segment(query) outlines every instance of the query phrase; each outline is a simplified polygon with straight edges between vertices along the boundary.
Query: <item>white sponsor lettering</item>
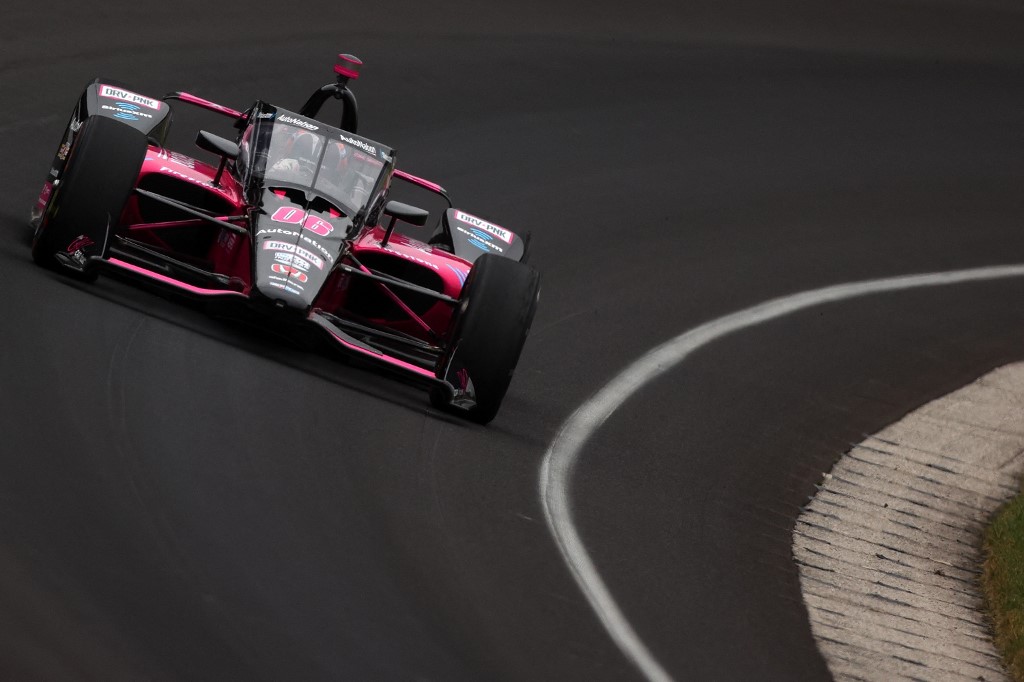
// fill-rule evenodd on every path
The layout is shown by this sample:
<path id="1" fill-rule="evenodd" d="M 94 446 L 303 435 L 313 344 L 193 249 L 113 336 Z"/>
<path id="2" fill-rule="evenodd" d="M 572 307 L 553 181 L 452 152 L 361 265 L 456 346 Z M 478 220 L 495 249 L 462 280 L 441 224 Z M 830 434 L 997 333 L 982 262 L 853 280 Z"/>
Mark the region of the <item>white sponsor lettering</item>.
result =
<path id="1" fill-rule="evenodd" d="M 189 181 L 205 187 L 211 187 L 212 183 L 191 176 L 169 167 L 161 165 L 160 172 L 169 174 Z"/>
<path id="2" fill-rule="evenodd" d="M 513 233 L 506 229 L 488 222 L 476 217 L 458 210 L 456 210 L 455 216 L 457 220 L 464 222 L 498 237 L 507 243 L 511 244 L 513 237 Z"/>
<path id="3" fill-rule="evenodd" d="M 297 236 L 297 232 L 285 229 L 277 228 L 266 228 L 258 230 L 257 235 L 274 234 L 281 234 L 291 236 Z"/>
<path id="4" fill-rule="evenodd" d="M 314 240 L 302 234 L 297 235 L 294 231 L 278 228 L 265 228 L 258 230 L 257 235 L 270 234 L 282 234 L 290 236 L 298 236 L 304 242 L 321 252 L 328 261 L 333 263 L 334 259 L 331 252 Z"/>
<path id="5" fill-rule="evenodd" d="M 304 260 L 293 254 L 279 253 L 275 253 L 275 259 L 285 264 L 289 264 L 303 271 L 308 271 L 310 264 L 308 261 Z"/>
<path id="6" fill-rule="evenodd" d="M 276 282 L 277 281 L 271 281 L 267 283 L 269 286 L 285 290 L 289 292 L 297 295 L 301 295 L 301 291 L 296 288 L 292 286 Z M 276 279 L 280 279 L 283 281 L 289 281 L 282 278 L 274 278 Z"/>
<path id="7" fill-rule="evenodd" d="M 100 89 L 100 96 L 108 98 L 121 100 L 141 105 L 155 110 L 159 110 L 161 104 L 159 100 L 146 97 L 133 92 L 112 87 L 113 86 L 102 85 Z"/>
<path id="8" fill-rule="evenodd" d="M 176 152 L 169 152 L 169 159 L 174 162 L 184 166 L 190 169 L 195 169 L 195 162 L 192 158 Z"/>
<path id="9" fill-rule="evenodd" d="M 386 252 L 417 263 L 435 270 L 440 270 L 439 266 L 429 261 L 420 258 L 411 254 L 385 247 Z"/>
<path id="10" fill-rule="evenodd" d="M 319 269 L 323 269 L 324 262 L 320 257 L 305 249 L 286 242 L 272 240 L 268 240 L 263 244 L 263 249 L 288 253 L 297 255 L 313 264 Z"/>
<path id="11" fill-rule="evenodd" d="M 276 119 L 281 122 L 286 123 L 312 131 L 317 131 L 319 127 L 303 120 L 294 117 L 283 115 Z"/>
<path id="12" fill-rule="evenodd" d="M 285 282 L 290 286 L 294 286 L 296 289 L 301 290 L 305 288 L 288 277 L 293 277 L 296 275 L 289 275 L 281 277 L 282 276 L 269 275 L 267 278 L 274 281 Z M 297 273 L 304 278 L 306 277 L 303 273 Z M 299 293 L 299 291 L 292 291 L 292 293 Z M 286 267 L 284 266 L 280 266 L 275 264 L 276 267 Z M 298 281 L 306 281 L 301 279 Z M 277 269 L 275 272 L 279 272 Z"/>
<path id="13" fill-rule="evenodd" d="M 348 144 L 359 148 L 371 154 L 377 155 L 377 150 L 375 147 L 355 138 L 346 137 L 343 133 L 339 135 L 341 140 Z"/>
<path id="14" fill-rule="evenodd" d="M 118 106 L 102 105 L 101 109 L 115 112 L 130 116 L 136 117 L 153 118 L 153 115 L 141 111 L 128 109 Z"/>
<path id="15" fill-rule="evenodd" d="M 504 250 L 496 244 L 481 238 L 474 234 L 470 231 L 460 227 L 456 226 L 457 230 L 474 240 L 476 244 L 482 244 L 493 250 L 497 251 L 499 253 L 503 253 Z"/>

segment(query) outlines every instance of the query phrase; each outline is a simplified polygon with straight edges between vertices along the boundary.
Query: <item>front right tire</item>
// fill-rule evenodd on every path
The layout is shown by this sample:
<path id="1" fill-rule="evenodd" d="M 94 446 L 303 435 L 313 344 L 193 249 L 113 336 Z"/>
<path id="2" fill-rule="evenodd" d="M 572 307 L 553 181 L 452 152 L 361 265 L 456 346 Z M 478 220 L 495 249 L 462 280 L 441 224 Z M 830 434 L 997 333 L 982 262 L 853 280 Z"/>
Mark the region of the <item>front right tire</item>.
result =
<path id="1" fill-rule="evenodd" d="M 461 293 L 446 351 L 439 364 L 438 376 L 454 385 L 470 380 L 476 403 L 467 409 L 461 409 L 443 391 L 435 390 L 431 395 L 432 403 L 437 407 L 454 411 L 480 424 L 487 424 L 496 416 L 510 383 L 534 318 L 540 290 L 540 275 L 533 267 L 491 254 L 485 254 L 475 261 Z"/>

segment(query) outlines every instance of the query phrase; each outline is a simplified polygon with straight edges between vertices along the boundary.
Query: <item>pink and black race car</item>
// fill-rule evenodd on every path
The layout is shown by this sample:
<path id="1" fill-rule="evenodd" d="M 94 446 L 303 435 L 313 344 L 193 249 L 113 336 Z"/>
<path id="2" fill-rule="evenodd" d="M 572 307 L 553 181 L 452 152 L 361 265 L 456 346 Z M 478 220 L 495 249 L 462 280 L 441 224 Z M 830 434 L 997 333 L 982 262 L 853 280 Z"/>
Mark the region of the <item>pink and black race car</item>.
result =
<path id="1" fill-rule="evenodd" d="M 345 351 L 385 364 L 430 387 L 431 403 L 481 423 L 492 421 L 502 402 L 530 328 L 539 295 L 539 274 L 523 262 L 527 243 L 510 230 L 455 208 L 442 187 L 395 169 L 395 150 L 358 135 L 356 101 L 348 87 L 362 63 L 350 55 L 339 55 L 335 81 L 316 91 L 297 113 L 258 100 L 244 113 L 180 92 L 154 99 L 107 79 L 89 84 L 76 105 L 31 218 L 33 258 L 37 263 L 87 280 L 112 269 L 196 297 L 237 302 L 236 309 L 297 334 L 312 329 Z M 200 130 L 195 144 L 221 159 L 216 167 L 164 147 L 172 119 L 170 99 L 232 117 L 239 132 L 235 142 Z M 423 226 L 430 214 L 426 210 L 387 199 L 394 181 L 415 185 L 444 200 L 434 235 L 424 242 L 395 230 L 396 221 Z M 342 101 L 341 125 L 335 128 L 315 118 L 330 97 Z"/>

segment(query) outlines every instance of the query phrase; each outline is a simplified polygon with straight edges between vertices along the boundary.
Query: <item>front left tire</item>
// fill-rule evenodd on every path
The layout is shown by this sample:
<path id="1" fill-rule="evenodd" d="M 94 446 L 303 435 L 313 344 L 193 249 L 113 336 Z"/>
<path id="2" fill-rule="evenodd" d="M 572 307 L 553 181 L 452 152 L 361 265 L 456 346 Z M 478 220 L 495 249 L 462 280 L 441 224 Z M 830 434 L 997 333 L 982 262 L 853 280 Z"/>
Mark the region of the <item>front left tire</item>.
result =
<path id="1" fill-rule="evenodd" d="M 62 265 L 87 277 L 95 275 L 95 266 L 86 260 L 77 268 L 68 264 L 68 258 L 77 251 L 76 244 L 93 256 L 105 256 L 109 230 L 116 226 L 135 185 L 149 143 L 141 132 L 110 118 L 94 115 L 84 122 L 70 149 L 66 165 L 50 195 L 36 228 L 32 245 L 32 257 L 37 264 L 49 268 L 56 268 Z"/>

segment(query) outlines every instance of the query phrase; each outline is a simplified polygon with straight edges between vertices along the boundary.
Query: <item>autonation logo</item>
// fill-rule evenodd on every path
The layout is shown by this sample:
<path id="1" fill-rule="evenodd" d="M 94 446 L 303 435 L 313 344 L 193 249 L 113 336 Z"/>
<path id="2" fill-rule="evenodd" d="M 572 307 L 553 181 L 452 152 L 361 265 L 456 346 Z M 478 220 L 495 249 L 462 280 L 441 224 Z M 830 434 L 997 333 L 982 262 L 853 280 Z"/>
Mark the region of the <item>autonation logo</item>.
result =
<path id="1" fill-rule="evenodd" d="M 377 155 L 377 151 L 375 147 L 357 139 L 346 137 L 344 134 L 339 135 L 341 140 L 348 144 L 359 148 L 373 155 Z"/>
<path id="2" fill-rule="evenodd" d="M 319 126 L 314 125 L 308 122 L 292 117 L 286 115 L 282 115 L 277 120 L 281 122 L 290 124 L 312 131 L 318 130 Z"/>

